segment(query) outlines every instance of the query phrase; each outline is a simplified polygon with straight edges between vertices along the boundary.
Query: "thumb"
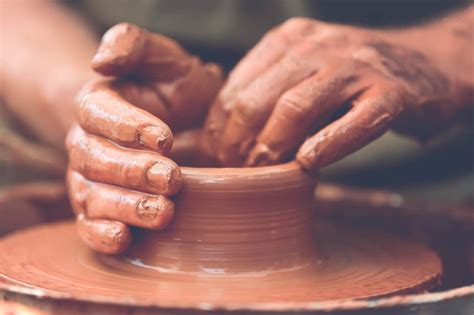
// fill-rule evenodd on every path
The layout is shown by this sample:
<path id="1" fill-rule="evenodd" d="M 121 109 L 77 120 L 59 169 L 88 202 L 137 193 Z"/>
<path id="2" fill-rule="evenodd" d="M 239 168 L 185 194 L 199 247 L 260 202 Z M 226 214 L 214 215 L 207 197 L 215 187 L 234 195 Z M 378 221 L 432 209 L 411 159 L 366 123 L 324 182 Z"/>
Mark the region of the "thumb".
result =
<path id="1" fill-rule="evenodd" d="M 127 23 L 120 23 L 109 29 L 104 35 L 102 39 L 98 50 L 92 61 L 92 66 L 95 71 L 103 75 L 120 77 L 127 76 L 133 76 L 145 80 L 161 81 L 165 82 L 174 80 L 182 76 L 190 70 L 192 58 L 178 43 L 162 35 L 151 33 L 135 25 Z"/>

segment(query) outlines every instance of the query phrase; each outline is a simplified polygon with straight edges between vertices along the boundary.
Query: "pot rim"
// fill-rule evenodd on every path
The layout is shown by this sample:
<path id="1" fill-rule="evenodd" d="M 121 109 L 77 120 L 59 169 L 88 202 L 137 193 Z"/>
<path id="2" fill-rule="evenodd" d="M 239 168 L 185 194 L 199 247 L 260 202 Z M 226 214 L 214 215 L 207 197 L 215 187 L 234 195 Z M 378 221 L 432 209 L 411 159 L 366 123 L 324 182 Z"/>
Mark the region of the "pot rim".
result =
<path id="1" fill-rule="evenodd" d="M 318 181 L 318 176 L 317 172 L 310 172 L 304 169 L 294 160 L 284 163 L 270 166 L 248 167 L 180 167 L 184 185 L 182 189 L 192 187 L 193 190 L 207 190 L 211 189 L 224 190 L 236 190 L 251 191 L 254 189 L 262 189 L 265 187 L 272 190 L 276 187 L 300 185 L 304 183 L 308 185 L 315 185 Z"/>
<path id="2" fill-rule="evenodd" d="M 235 176 L 240 177 L 243 175 L 266 175 L 270 174 L 288 172 L 301 171 L 307 174 L 310 174 L 310 172 L 306 171 L 298 164 L 296 160 L 293 160 L 288 162 L 268 166 L 246 167 L 196 167 L 180 166 L 183 175 L 209 175 L 211 176 L 224 174 L 228 176 Z"/>

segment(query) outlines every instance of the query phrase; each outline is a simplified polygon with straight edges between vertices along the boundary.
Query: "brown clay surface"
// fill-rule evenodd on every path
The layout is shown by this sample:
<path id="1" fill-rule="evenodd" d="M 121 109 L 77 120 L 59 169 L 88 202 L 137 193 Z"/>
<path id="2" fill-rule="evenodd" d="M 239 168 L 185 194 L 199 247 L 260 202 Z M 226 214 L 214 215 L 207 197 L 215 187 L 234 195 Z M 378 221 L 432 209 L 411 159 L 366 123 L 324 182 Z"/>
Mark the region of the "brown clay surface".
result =
<path id="1" fill-rule="evenodd" d="M 139 306 L 148 305 L 201 308 L 212 307 L 245 308 L 267 303 L 289 303 L 293 304 L 379 296 L 404 292 L 415 292 L 432 287 L 438 279 L 441 269 L 440 260 L 435 254 L 421 245 L 384 235 L 358 234 L 348 231 L 340 231 L 328 226 L 317 227 L 316 242 L 320 257 L 312 264 L 303 268 L 284 272 L 227 275 L 223 277 L 218 274 L 194 275 L 162 272 L 129 264 L 119 264 L 109 257 L 95 254 L 79 241 L 72 223 L 62 223 L 34 228 L 8 237 L 0 242 L 0 269 L 3 281 L 0 286 L 15 285 L 38 290 L 44 294 L 58 297 Z"/>
<path id="2" fill-rule="evenodd" d="M 182 168 L 184 186 L 176 199 L 176 214 L 172 223 L 163 230 L 134 230 L 134 243 L 120 256 L 111 256 L 95 253 L 80 241 L 72 224 L 64 223 L 39 227 L 17 233 L 0 241 L 0 274 L 3 278 L 5 288 L 12 284 L 35 289 L 49 296 L 115 303 L 125 305 L 200 308 L 249 308 L 276 303 L 296 305 L 301 303 L 356 299 L 428 290 L 436 285 L 441 273 L 441 262 L 437 255 L 420 244 L 390 236 L 335 228 L 321 223 L 315 229 L 312 204 L 315 180 L 293 162 L 276 166 L 252 168 Z"/>

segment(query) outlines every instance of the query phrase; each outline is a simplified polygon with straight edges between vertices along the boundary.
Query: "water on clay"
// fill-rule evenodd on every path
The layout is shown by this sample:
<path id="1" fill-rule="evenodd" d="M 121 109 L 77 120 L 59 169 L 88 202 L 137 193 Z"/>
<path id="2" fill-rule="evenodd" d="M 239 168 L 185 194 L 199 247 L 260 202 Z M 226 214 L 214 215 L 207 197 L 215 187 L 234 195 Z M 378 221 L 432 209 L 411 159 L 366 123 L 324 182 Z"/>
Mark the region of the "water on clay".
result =
<path id="1" fill-rule="evenodd" d="M 0 252 L 8 254 L 0 256 L 0 285 L 39 289 L 46 295 L 90 301 L 103 301 L 123 305 L 204 308 L 208 307 L 235 308 L 250 308 L 265 305 L 292 305 L 296 307 L 305 303 L 364 298 L 427 290 L 436 285 L 441 273 L 441 262 L 436 254 L 421 244 L 387 235 L 348 230 L 321 223 L 314 224 L 312 204 L 315 181 L 292 163 L 272 167 L 228 169 L 183 168 L 184 186 L 176 202 L 176 215 L 171 225 L 162 231 L 136 231 L 131 249 L 119 256 L 96 255 L 78 240 L 73 223 L 62 223 L 38 227 L 14 234 L 0 241 Z"/>

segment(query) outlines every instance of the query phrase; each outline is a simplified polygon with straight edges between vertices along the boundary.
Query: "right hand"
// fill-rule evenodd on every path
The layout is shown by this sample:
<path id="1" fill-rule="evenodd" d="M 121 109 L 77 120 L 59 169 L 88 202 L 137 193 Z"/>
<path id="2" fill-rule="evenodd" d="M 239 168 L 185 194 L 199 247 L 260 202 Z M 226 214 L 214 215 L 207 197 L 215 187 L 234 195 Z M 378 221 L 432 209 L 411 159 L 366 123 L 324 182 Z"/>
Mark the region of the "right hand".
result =
<path id="1" fill-rule="evenodd" d="M 472 102 L 472 86 L 457 79 L 458 70 L 440 68 L 438 64 L 449 64 L 450 59 L 443 53 L 442 59 L 433 55 L 436 39 L 426 42 L 428 49 L 411 48 L 412 33 L 401 32 L 395 41 L 393 32 L 327 23 L 305 18 L 293 18 L 269 32 L 247 54 L 232 71 L 211 108 L 203 130 L 202 143 L 202 152 L 226 166 L 259 166 L 277 164 L 295 158 L 304 169 L 317 170 L 361 149 L 391 128 L 424 140 L 460 120 Z M 418 35 L 420 28 L 413 30 Z"/>
<path id="2" fill-rule="evenodd" d="M 130 24 L 118 24 L 110 29 L 103 37 L 100 47 L 93 60 L 93 69 L 102 75 L 115 77 L 88 83 L 78 97 L 78 124 L 70 130 L 66 142 L 69 154 L 69 167 L 67 178 L 70 199 L 77 217 L 77 227 L 80 237 L 96 251 L 115 255 L 125 250 L 131 242 L 130 226 L 152 229 L 164 228 L 173 217 L 174 203 L 168 198 L 177 193 L 183 182 L 178 164 L 166 156 L 172 146 L 173 138 L 171 130 L 185 130 L 200 124 L 209 106 L 222 84 L 222 76 L 220 68 L 213 64 L 204 64 L 196 57 L 189 55 L 174 41 L 160 35 L 151 33 Z"/>

